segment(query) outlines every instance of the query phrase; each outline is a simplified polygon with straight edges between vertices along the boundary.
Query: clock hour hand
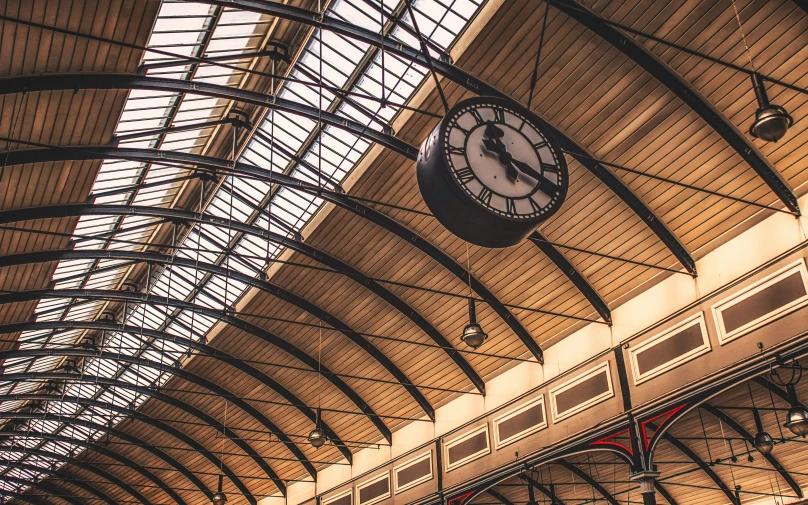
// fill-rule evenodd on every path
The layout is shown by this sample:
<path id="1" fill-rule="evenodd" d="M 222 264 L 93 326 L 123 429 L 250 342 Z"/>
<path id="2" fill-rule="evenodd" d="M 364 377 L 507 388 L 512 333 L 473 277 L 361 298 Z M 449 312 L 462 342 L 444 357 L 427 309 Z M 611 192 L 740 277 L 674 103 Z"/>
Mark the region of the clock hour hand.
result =
<path id="1" fill-rule="evenodd" d="M 537 180 L 542 191 L 549 194 L 550 190 L 545 188 L 549 186 L 553 187 L 558 186 L 548 179 L 542 174 L 533 168 L 529 165 L 521 161 L 513 159 L 512 162 L 518 169 L 527 175 Z"/>
<path id="2" fill-rule="evenodd" d="M 484 147 L 488 150 L 497 154 L 500 161 L 505 167 L 507 175 L 511 180 L 516 181 L 518 180 L 518 171 L 511 162 L 512 158 L 499 138 L 501 136 L 505 133 L 490 122 L 486 128 L 485 134 L 491 138 L 484 138 L 483 141 Z"/>

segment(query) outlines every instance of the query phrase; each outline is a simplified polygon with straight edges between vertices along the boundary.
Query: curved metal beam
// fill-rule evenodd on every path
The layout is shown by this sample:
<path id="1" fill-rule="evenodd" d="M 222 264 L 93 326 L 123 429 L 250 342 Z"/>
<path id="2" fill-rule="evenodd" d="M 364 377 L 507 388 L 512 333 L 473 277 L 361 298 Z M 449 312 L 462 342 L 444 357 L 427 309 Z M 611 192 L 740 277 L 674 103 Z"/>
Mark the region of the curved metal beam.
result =
<path id="1" fill-rule="evenodd" d="M 271 283 L 216 264 L 179 257 L 149 252 L 118 250 L 99 250 L 79 249 L 81 250 L 51 251 L 5 256 L 0 256 L 0 267 L 30 263 L 36 263 L 75 259 L 115 259 L 158 263 L 175 265 L 232 278 L 285 301 L 311 314 L 334 328 L 357 344 L 375 359 L 395 378 L 400 382 L 408 380 L 405 374 L 388 358 L 359 333 L 332 314 L 290 291 Z M 344 456 L 351 462 L 350 450 Z M 409 390 L 403 382 L 402 387 Z M 300 353 L 305 352 L 298 349 Z M 313 423 L 315 418 L 311 417 Z M 461 356 L 460 360 L 465 361 Z"/>
<path id="2" fill-rule="evenodd" d="M 403 239 L 434 259 L 465 283 L 471 278 L 472 289 L 496 312 L 525 344 L 533 355 L 541 362 L 542 351 L 527 330 L 493 294 L 475 277 L 444 252 L 385 214 L 341 194 L 321 191 L 314 185 L 290 176 L 239 162 L 235 164 L 217 158 L 161 150 L 106 147 L 82 147 L 78 148 L 53 148 L 24 150 L 10 152 L 5 160 L 6 166 L 23 164 L 71 160 L 107 159 L 111 158 L 133 160 L 149 163 L 161 163 L 170 162 L 187 164 L 219 173 L 228 173 L 256 178 L 275 184 L 315 195 L 381 227 Z M 457 352 L 450 350 L 453 346 L 433 325 L 405 302 L 388 291 L 384 294 L 375 283 L 365 286 L 404 314 L 438 345 L 444 347 L 445 351 L 481 393 L 485 394 L 485 383 L 469 363 Z M 279 152 L 291 158 L 295 155 L 276 143 Z M 336 321 L 328 323 L 337 327 Z M 302 158 L 299 163 L 307 164 Z"/>
<path id="3" fill-rule="evenodd" d="M 0 304 L 23 300 L 33 300 L 37 297 L 98 299 L 108 301 L 123 301 L 137 303 L 157 304 L 199 313 L 218 320 L 251 334 L 284 351 L 302 362 L 314 370 L 318 370 L 317 362 L 312 358 L 285 340 L 262 328 L 252 324 L 240 318 L 222 311 L 179 300 L 148 294 L 125 291 L 83 289 L 85 290 L 48 290 L 21 292 L 6 294 L 0 294 Z M 319 372 L 346 395 L 368 418 L 388 440 L 391 436 L 391 432 L 374 411 L 340 378 L 326 367 L 320 365 Z"/>
<path id="4" fill-rule="evenodd" d="M 85 204 L 31 208 L 0 212 L 0 224 L 44 218 L 44 216 L 61 217 L 84 215 L 139 215 L 216 225 L 241 233 L 254 236 L 282 245 L 307 256 L 331 268 L 336 272 L 350 277 L 398 309 L 406 316 L 415 322 L 417 318 L 416 313 L 408 304 L 377 282 L 369 278 L 348 264 L 304 242 L 237 221 L 208 214 L 203 214 L 173 209 L 139 206 Z M 346 394 L 350 396 L 361 410 L 373 416 L 371 419 L 387 440 L 391 440 L 391 432 L 380 420 L 366 403 L 346 384 L 333 377 L 332 382 Z M 428 401 L 403 373 L 397 378 L 432 420 L 434 420 L 434 409 Z M 291 353 L 298 349 L 282 339 L 276 337 L 265 330 L 260 330 L 269 337 L 262 339 L 277 341 L 276 345 Z M 313 369 L 323 369 L 320 363 L 301 351 L 295 356 Z M 388 357 L 369 343 L 364 348 L 380 361 L 389 361 Z M 229 317 L 219 312 L 218 317 Z M 249 325 L 242 321 L 236 324 Z"/>
<path id="5" fill-rule="evenodd" d="M 620 505 L 613 495 L 606 490 L 603 486 L 594 479 L 587 473 L 575 465 L 563 459 L 556 460 L 556 462 L 570 471 L 586 482 L 596 490 L 612 505 Z"/>
<path id="6" fill-rule="evenodd" d="M 230 393 L 227 389 L 182 368 L 124 354 L 98 351 L 75 349 L 19 349 L 8 351 L 0 351 L 0 362 L 11 358 L 20 357 L 68 356 L 101 359 L 130 363 L 154 369 L 163 372 L 168 372 L 220 395 L 228 397 L 230 401 L 261 424 L 271 432 L 276 433 L 277 437 L 300 462 L 311 475 L 316 476 L 316 470 L 299 448 L 263 414 L 239 397 Z M 281 492 L 285 492 L 285 484 L 271 467 L 266 462 L 259 458 L 261 467 Z"/>
<path id="7" fill-rule="evenodd" d="M 3 447 L 3 452 L 30 454 L 63 462 L 72 464 L 87 471 L 91 472 L 121 489 L 133 497 L 144 505 L 153 505 L 146 497 L 119 478 L 87 462 L 48 451 L 44 451 L 39 449 L 8 446 L 10 447 Z"/>
<path id="8" fill-rule="evenodd" d="M 152 472 L 144 468 L 125 456 L 102 446 L 91 442 L 57 434 L 28 430 L 21 432 L 10 430 L 0 430 L 0 436 L 4 435 L 29 437 L 66 443 L 83 447 L 116 461 L 130 468 L 153 483 L 179 505 L 187 505 L 185 501 L 169 486 Z M 184 475 L 189 472 L 173 458 L 158 449 L 148 446 L 137 438 L 115 429 L 108 429 L 107 432 L 130 443 L 136 443 L 150 453 L 172 466 Z M 55 422 L 63 422 L 63 416 L 45 413 L 34 413 L 0 412 L 0 419 L 40 419 Z M 100 425 L 72 417 L 69 423 L 89 428 L 96 429 Z"/>
<path id="9" fill-rule="evenodd" d="M 779 397 L 787 403 L 790 403 L 789 397 L 787 392 L 776 385 L 766 378 L 759 376 L 752 379 L 753 382 L 770 391 L 775 395 Z"/>
<path id="10" fill-rule="evenodd" d="M 556 266 L 576 287 L 585 297 L 607 324 L 612 325 L 612 319 L 609 307 L 596 290 L 589 282 L 583 274 L 573 265 L 569 261 L 560 251 L 550 244 L 548 240 L 538 231 L 534 231 L 530 236 L 531 242 L 541 250 Z"/>
<path id="11" fill-rule="evenodd" d="M 621 52 L 676 95 L 695 112 L 735 150 L 749 165 L 794 215 L 800 216 L 798 200 L 788 183 L 774 167 L 767 161 L 765 157 L 723 114 L 677 73 L 644 47 L 612 26 L 604 22 L 601 17 L 576 0 L 553 0 L 552 5 L 590 30 Z"/>
<path id="12" fill-rule="evenodd" d="M 493 489 L 489 489 L 485 492 L 498 501 L 503 505 L 513 505 L 515 504 L 505 497 L 505 496 Z"/>
<path id="13" fill-rule="evenodd" d="M 660 493 L 670 505 L 678 505 L 678 503 L 672 496 L 667 489 L 663 485 L 663 484 L 654 479 L 654 487 L 656 491 Z"/>
<path id="14" fill-rule="evenodd" d="M 137 393 L 146 395 L 182 411 L 198 419 L 232 441 L 260 466 L 262 461 L 259 455 L 239 436 L 231 430 L 226 430 L 218 421 L 202 411 L 174 397 L 170 396 L 155 389 L 109 378 L 92 376 L 87 374 L 80 375 L 61 372 L 29 372 L 25 373 L 6 374 L 0 375 L 0 382 L 9 382 L 53 380 L 78 381 L 131 390 Z M 161 423 L 162 427 L 158 427 L 197 450 L 226 475 L 252 505 L 256 505 L 257 501 L 245 485 L 226 464 L 203 446 L 177 429 L 153 419 L 154 423 Z M 126 414 L 132 416 L 142 416 L 136 411 L 123 409 Z M 115 405 L 107 405 L 108 410 L 118 410 L 123 408 Z M 148 422 L 146 417 L 139 417 L 141 421 Z"/>
<path id="15" fill-rule="evenodd" d="M 555 494 L 551 490 L 528 475 L 522 474 L 520 478 L 530 484 L 541 492 L 550 499 L 553 505 L 565 505 L 563 501 Z"/>
<path id="16" fill-rule="evenodd" d="M 110 403 L 91 398 L 41 393 L 18 393 L 20 394 L 0 395 L 0 402 L 15 401 L 38 400 L 65 403 L 73 403 L 78 405 L 98 407 L 124 415 L 129 418 L 138 420 L 162 431 L 185 443 L 198 452 L 212 454 L 208 450 L 188 437 L 169 425 L 139 412 Z M 129 443 L 134 443 L 146 447 L 147 451 L 151 452 L 181 473 L 209 499 L 214 495 L 207 486 L 192 472 L 173 458 L 161 451 L 152 452 L 151 447 L 141 440 L 111 427 L 93 422 L 92 428 L 99 431 L 110 433 L 123 440 L 130 436 L 133 440 Z M 31 432 L 12 432 L 5 430 L 0 430 L 0 435 L 12 435 L 16 434 L 29 435 Z M 211 461 L 216 464 L 216 468 L 221 468 L 221 462 L 218 458 Z M 63 417 L 59 417 L 55 422 L 66 422 Z"/>
<path id="17" fill-rule="evenodd" d="M 432 57 L 430 63 L 420 51 L 389 37 L 380 37 L 377 32 L 359 27 L 326 14 L 322 15 L 305 9 L 280 3 L 257 0 L 199 0 L 205 3 L 235 8 L 287 19 L 343 35 L 376 47 L 383 47 L 385 51 L 420 65 L 426 69 L 433 68 L 438 73 L 459 85 L 479 95 L 495 96 L 518 102 L 507 94 L 468 72 L 448 62 Z M 668 248 L 689 273 L 696 276 L 696 265 L 691 255 L 675 235 L 629 187 L 570 137 L 541 117 L 536 115 L 553 133 L 563 149 L 568 152 L 611 190 L 635 212 Z"/>
<path id="18" fill-rule="evenodd" d="M 145 149 L 107 147 L 51 147 L 44 149 L 34 149 L 11 152 L 4 160 L 6 166 L 53 161 L 103 159 L 115 158 L 151 163 L 175 162 L 194 165 L 215 173 L 229 173 L 242 174 L 313 194 L 376 224 L 395 234 L 427 254 L 464 282 L 469 282 L 469 272 L 441 250 L 393 219 L 344 195 L 323 192 L 316 186 L 283 174 L 277 173 L 239 162 L 233 164 L 224 160 L 192 154 Z M 586 279 L 559 251 L 537 232 L 532 235 L 534 245 L 544 252 L 562 273 L 568 277 L 607 323 L 611 323 L 611 313 L 606 303 Z M 543 362 L 543 351 L 527 330 L 495 296 L 476 278 L 471 276 L 472 287 L 506 323 L 539 362 Z M 389 293 L 376 293 L 405 314 L 440 346 L 452 347 L 442 334 L 402 300 Z M 449 355 L 467 375 L 479 390 L 484 393 L 484 383 L 469 364 L 456 353 Z M 275 144 L 279 152 L 316 172 L 317 168 L 297 157 L 283 146 Z"/>
<path id="19" fill-rule="evenodd" d="M 12 468 L 19 468 L 23 470 L 54 476 L 60 479 L 66 476 L 58 471 L 5 459 L 0 459 L 0 466 Z M 75 486 L 96 497 L 109 505 L 120 505 L 113 500 L 108 496 L 91 485 L 78 479 L 70 479 L 70 484 Z M 4 479 L 11 479 L 11 475 L 4 475 Z M 30 485 L 35 485 L 21 479 L 17 479 Z M 37 484 L 42 484 L 45 482 L 41 481 Z"/>
<path id="20" fill-rule="evenodd" d="M 661 437 L 672 445 L 700 468 L 719 488 L 724 494 L 731 504 L 736 505 L 740 505 L 734 493 L 727 485 L 704 460 L 699 457 L 698 454 L 681 441 L 666 431 Z"/>
<path id="21" fill-rule="evenodd" d="M 747 440 L 751 444 L 755 437 L 745 429 L 741 424 L 719 409 L 708 403 L 703 403 L 698 407 L 705 410 L 718 419 L 726 424 L 743 438 Z M 773 454 L 766 454 L 760 453 L 774 469 L 778 472 L 785 482 L 789 485 L 799 498 L 803 498 L 803 493 L 801 487 L 781 464 Z"/>
<path id="22" fill-rule="evenodd" d="M 38 321 L 0 325 L 0 334 L 10 334 L 22 331 L 33 331 L 45 329 L 78 329 L 120 332 L 135 335 L 141 334 L 155 339 L 177 343 L 189 348 L 193 348 L 205 353 L 209 357 L 228 364 L 254 378 L 282 397 L 314 424 L 316 420 L 316 413 L 305 406 L 304 402 L 283 386 L 264 373 L 240 359 L 206 344 L 165 332 L 121 324 L 108 321 L 96 321 L 92 322 L 68 320 L 69 321 Z M 348 462 L 352 463 L 352 454 L 346 445 L 324 421 L 320 420 L 321 427 Z M 0 394 L 0 401 L 4 398 Z"/>
<path id="23" fill-rule="evenodd" d="M 384 134 L 348 118 L 298 102 L 280 97 L 231 87 L 202 82 L 127 74 L 101 73 L 84 73 L 80 74 L 49 74 L 14 77 L 0 79 L 0 95 L 38 91 L 49 91 L 69 89 L 100 89 L 104 90 L 119 89 L 134 89 L 185 93 L 227 99 L 269 108 L 319 121 L 371 140 L 411 159 L 417 157 L 417 149 L 409 144 L 391 135 Z"/>

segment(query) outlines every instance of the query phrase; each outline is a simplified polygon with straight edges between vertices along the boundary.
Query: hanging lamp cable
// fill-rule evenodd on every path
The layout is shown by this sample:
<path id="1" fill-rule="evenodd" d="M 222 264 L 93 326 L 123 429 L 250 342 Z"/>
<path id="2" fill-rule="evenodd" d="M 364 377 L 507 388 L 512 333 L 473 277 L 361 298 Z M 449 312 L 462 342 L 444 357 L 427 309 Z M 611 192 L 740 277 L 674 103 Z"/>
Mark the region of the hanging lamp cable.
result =
<path id="1" fill-rule="evenodd" d="M 544 36 L 546 28 L 549 11 L 549 5 L 551 0 L 545 0 L 545 10 L 542 25 L 539 36 L 539 41 L 535 61 L 533 72 L 531 77 L 529 95 L 527 103 L 527 108 L 532 110 L 532 99 L 533 101 L 535 87 L 538 80 L 538 72 L 544 40 Z"/>
<path id="2" fill-rule="evenodd" d="M 421 52 L 433 77 L 435 84 L 443 105 L 444 111 L 448 113 L 449 109 L 449 105 L 440 82 L 427 46 L 425 37 L 422 34 L 418 26 L 414 13 L 411 0 L 404 0 L 408 11 L 421 48 Z"/>

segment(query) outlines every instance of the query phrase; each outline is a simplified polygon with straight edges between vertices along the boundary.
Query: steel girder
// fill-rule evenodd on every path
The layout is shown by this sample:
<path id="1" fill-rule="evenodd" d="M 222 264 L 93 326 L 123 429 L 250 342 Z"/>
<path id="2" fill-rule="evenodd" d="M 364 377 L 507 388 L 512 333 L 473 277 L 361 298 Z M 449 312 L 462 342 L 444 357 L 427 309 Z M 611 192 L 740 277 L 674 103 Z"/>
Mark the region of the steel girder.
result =
<path id="1" fill-rule="evenodd" d="M 308 473 L 316 478 L 316 471 L 301 450 L 279 429 L 264 415 L 248 403 L 237 396 L 230 394 L 228 390 L 212 382 L 182 368 L 124 354 L 80 349 L 22 349 L 0 352 L 0 360 L 4 361 L 11 358 L 24 357 L 65 356 L 81 357 L 103 359 L 134 364 L 169 373 L 188 381 L 194 383 L 219 395 L 228 397 L 229 401 L 253 418 L 272 433 L 276 433 L 278 438 L 301 463 Z M 285 492 L 285 485 L 278 475 L 266 462 L 259 458 L 261 467 L 281 492 Z"/>
<path id="2" fill-rule="evenodd" d="M 345 195 L 332 192 L 321 192 L 317 186 L 292 177 L 240 162 L 233 164 L 224 160 L 205 156 L 159 150 L 103 147 L 60 148 L 34 149 L 9 152 L 5 166 L 53 161 L 117 158 L 151 163 L 170 162 L 187 164 L 216 173 L 227 173 L 249 177 L 312 194 L 377 225 L 391 232 L 428 255 L 466 284 L 470 280 L 472 288 L 507 324 L 538 361 L 543 362 L 543 352 L 528 331 L 494 295 L 474 276 L 443 251 L 390 217 Z M 404 314 L 441 347 L 452 348 L 451 344 L 435 327 L 403 301 L 378 284 L 372 282 L 364 285 Z M 479 391 L 485 394 L 485 383 L 468 362 L 457 353 L 447 349 L 447 354 L 464 372 Z M 276 143 L 278 151 L 291 158 L 295 155 Z M 566 262 L 567 267 L 558 266 L 566 273 L 576 271 Z M 564 256 L 556 251 L 556 261 Z M 300 163 L 307 164 L 301 158 Z M 579 274 L 576 278 L 583 279 Z"/>
<path id="3" fill-rule="evenodd" d="M 7 452 L 38 455 L 38 456 L 72 464 L 84 470 L 92 473 L 118 487 L 133 497 L 143 505 L 153 505 L 146 497 L 119 478 L 102 469 L 101 469 L 90 463 L 56 453 L 36 449 L 19 447 L 4 447 L 2 451 Z"/>
<path id="4" fill-rule="evenodd" d="M 724 412 L 710 404 L 705 402 L 698 407 L 708 412 L 722 422 L 726 424 L 743 438 L 752 443 L 755 437 L 750 433 L 738 422 Z M 774 469 L 778 472 L 785 482 L 789 485 L 799 498 L 803 498 L 803 493 L 801 487 L 781 464 L 773 454 L 766 454 L 760 453 Z"/>
<path id="5" fill-rule="evenodd" d="M 0 466 L 12 468 L 19 468 L 23 470 L 45 474 L 52 476 L 61 480 L 66 477 L 63 473 L 53 470 L 6 459 L 0 459 Z M 70 484 L 75 486 L 96 497 L 108 505 L 120 505 L 113 500 L 108 496 L 93 486 L 79 479 L 70 479 Z M 23 484 L 36 486 L 37 483 L 33 483 L 20 479 Z M 4 475 L 3 478 L 10 479 L 11 475 Z M 38 484 L 45 484 L 41 480 Z"/>
<path id="6" fill-rule="evenodd" d="M 29 372 L 2 375 L 0 382 L 16 382 L 32 380 L 49 380 L 80 381 L 125 389 L 149 396 L 174 407 L 198 419 L 203 423 L 214 429 L 233 442 L 263 469 L 262 460 L 256 451 L 231 430 L 225 429 L 217 420 L 200 410 L 176 398 L 163 393 L 156 389 L 144 386 L 140 386 L 127 382 L 84 374 L 76 374 L 61 372 Z M 242 493 L 250 504 L 255 505 L 257 501 L 244 484 L 228 466 L 214 454 L 189 436 L 165 423 L 142 416 L 137 419 L 153 425 L 196 449 L 213 464 L 220 469 Z M 116 405 L 114 410 L 110 404 L 109 409 L 117 411 L 132 416 L 140 416 L 134 411 L 130 411 Z"/>
<path id="7" fill-rule="evenodd" d="M 84 74 L 37 75 L 0 79 L 0 94 L 4 94 L 71 89 L 138 89 L 196 94 L 237 101 L 270 108 L 319 121 L 371 140 L 412 159 L 417 155 L 417 149 L 393 136 L 378 132 L 348 118 L 301 103 L 275 96 L 231 87 L 195 81 L 112 73 L 82 73 Z"/>
<path id="8" fill-rule="evenodd" d="M 125 325 L 107 321 L 90 321 L 40 321 L 0 325 L 0 334 L 15 333 L 21 331 L 49 329 L 78 329 L 108 331 L 115 331 L 136 335 L 141 334 L 155 339 L 174 342 L 203 352 L 209 357 L 228 364 L 254 378 L 282 397 L 314 424 L 316 420 L 316 414 L 309 408 L 293 393 L 264 373 L 240 359 L 206 344 L 165 332 Z M 320 420 L 322 428 L 348 462 L 352 463 L 352 454 L 345 444 L 327 424 Z"/>
<path id="9" fill-rule="evenodd" d="M 7 435 L 28 436 L 52 441 L 61 442 L 83 447 L 116 461 L 130 468 L 153 483 L 179 505 L 186 505 L 185 501 L 169 486 L 152 472 L 144 468 L 125 456 L 95 443 L 66 436 L 29 430 L 25 432 L 16 432 L 12 430 L 0 430 L 0 436 Z M 45 413 L 25 413 L 1 412 L 0 419 L 39 419 L 56 422 L 63 422 L 63 416 Z M 172 466 L 185 475 L 188 470 L 182 471 L 179 463 L 162 451 L 152 447 L 141 446 L 146 450 Z M 117 437 L 132 443 L 143 444 L 140 440 L 119 430 L 110 429 L 106 430 Z M 94 429 L 99 429 L 100 425 L 72 417 L 68 423 Z"/>
<path id="10" fill-rule="evenodd" d="M 48 290 L 21 292 L 10 294 L 0 295 L 0 304 L 23 300 L 32 300 L 42 297 L 62 298 L 69 297 L 138 303 L 145 303 L 169 306 L 173 308 L 192 311 L 221 321 L 229 325 L 251 334 L 270 344 L 279 348 L 301 361 L 314 370 L 318 370 L 317 362 L 312 358 L 291 344 L 270 332 L 226 312 L 182 301 L 159 296 L 128 291 L 102 290 Z M 319 371 L 336 387 L 341 391 L 360 409 L 389 441 L 390 431 L 370 407 L 341 379 L 326 367 L 319 365 Z"/>
<path id="11" fill-rule="evenodd" d="M 800 216 L 798 200 L 788 183 L 766 159 L 764 155 L 715 107 L 677 73 L 644 47 L 612 26 L 604 22 L 601 17 L 576 0 L 554 0 L 552 5 L 590 30 L 622 53 L 675 94 L 696 113 L 734 149 L 758 175 L 793 214 Z"/>
<path id="12" fill-rule="evenodd" d="M 311 314 L 336 329 L 365 350 L 411 393 L 414 400 L 422 406 L 418 396 L 426 401 L 422 394 L 413 395 L 411 390 L 418 390 L 409 381 L 406 376 L 397 366 L 362 335 L 332 314 L 303 298 L 279 286 L 218 265 L 201 261 L 149 252 L 118 250 L 101 250 L 81 249 L 79 250 L 51 251 L 5 256 L 0 256 L 0 267 L 32 263 L 80 259 L 117 259 L 138 262 L 168 264 L 202 271 L 234 279 L 281 299 Z M 315 360 L 310 355 L 308 361 Z M 299 353 L 305 352 L 296 348 Z M 345 457 L 350 461 L 350 455 Z"/>
<path id="13" fill-rule="evenodd" d="M 382 47 L 387 52 L 416 63 L 426 68 L 434 68 L 436 72 L 459 85 L 480 95 L 495 96 L 518 102 L 507 94 L 468 72 L 448 62 L 435 58 L 430 58 L 431 62 L 419 51 L 389 37 L 380 37 L 378 33 L 342 21 L 326 14 L 322 15 L 305 9 L 271 1 L 259 0 L 200 0 L 201 2 L 260 13 L 291 20 L 340 34 L 373 46 Z M 568 152 L 588 170 L 600 180 L 634 211 L 669 249 L 690 274 L 696 274 L 695 262 L 688 251 L 675 235 L 655 214 L 621 179 L 616 176 L 569 136 L 539 116 L 540 120 L 553 132 L 563 149 Z"/>
<path id="14" fill-rule="evenodd" d="M 39 482 L 34 482 L 4 474 L 3 478 L 4 480 L 32 488 L 41 490 L 45 494 L 65 501 L 73 505 L 88 505 L 87 503 L 73 496 L 63 494 L 55 487 L 50 485 L 43 481 Z M 21 493 L 15 493 L 7 491 L 2 491 L 3 495 L 24 501 L 29 501 L 25 498 L 36 497 L 36 495 L 26 495 L 25 491 Z M 32 471 L 41 471 L 38 468 Z M 114 502 L 110 505 L 119 505 Z"/>
<path id="15" fill-rule="evenodd" d="M 586 472 L 577 466 L 570 463 L 563 458 L 556 461 L 557 463 L 570 471 L 586 482 L 596 490 L 612 505 L 620 505 L 618 501 L 614 497 L 606 488 L 599 483 Z"/>

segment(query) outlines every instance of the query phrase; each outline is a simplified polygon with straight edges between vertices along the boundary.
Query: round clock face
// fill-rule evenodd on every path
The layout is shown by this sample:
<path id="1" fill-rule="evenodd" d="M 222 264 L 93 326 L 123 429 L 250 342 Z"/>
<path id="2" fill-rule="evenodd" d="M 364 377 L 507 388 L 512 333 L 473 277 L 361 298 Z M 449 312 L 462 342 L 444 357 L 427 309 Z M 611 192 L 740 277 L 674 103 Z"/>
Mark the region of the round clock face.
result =
<path id="1" fill-rule="evenodd" d="M 453 179 L 475 202 L 491 212 L 515 220 L 539 220 L 548 217 L 558 209 L 565 198 L 568 184 L 566 165 L 558 150 L 538 126 L 522 114 L 504 103 L 470 100 L 467 104 L 450 111 L 451 116 L 446 118 L 442 130 L 444 156 Z"/>

